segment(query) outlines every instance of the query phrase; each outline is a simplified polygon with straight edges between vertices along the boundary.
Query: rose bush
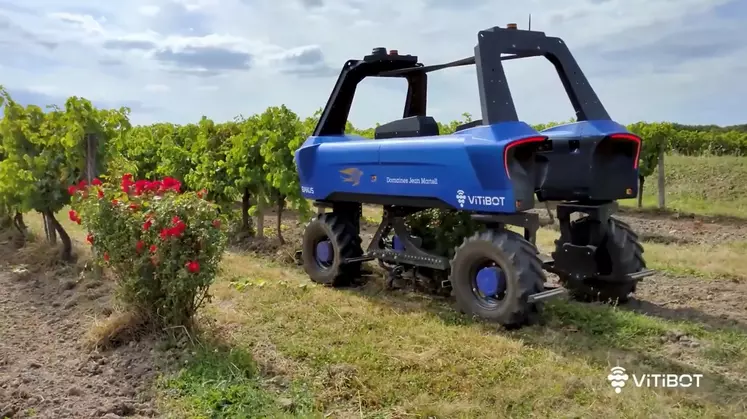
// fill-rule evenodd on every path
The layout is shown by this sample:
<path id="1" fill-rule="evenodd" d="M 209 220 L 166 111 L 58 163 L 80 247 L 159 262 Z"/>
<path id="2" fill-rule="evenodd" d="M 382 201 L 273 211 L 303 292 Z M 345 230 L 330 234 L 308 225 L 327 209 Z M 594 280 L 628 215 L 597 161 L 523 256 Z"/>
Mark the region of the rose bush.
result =
<path id="1" fill-rule="evenodd" d="M 209 297 L 208 290 L 217 275 L 226 240 L 216 205 L 204 199 L 203 193 L 181 193 L 179 180 L 167 177 L 161 180 L 133 180 L 131 175 L 125 174 L 117 184 L 105 183 L 95 179 L 90 186 L 84 182 L 70 187 L 69 192 L 73 197 L 69 218 L 88 230 L 87 242 L 92 246 L 98 262 L 112 271 L 117 281 L 117 298 L 129 307 L 164 325 L 190 325 L 195 313 Z"/>

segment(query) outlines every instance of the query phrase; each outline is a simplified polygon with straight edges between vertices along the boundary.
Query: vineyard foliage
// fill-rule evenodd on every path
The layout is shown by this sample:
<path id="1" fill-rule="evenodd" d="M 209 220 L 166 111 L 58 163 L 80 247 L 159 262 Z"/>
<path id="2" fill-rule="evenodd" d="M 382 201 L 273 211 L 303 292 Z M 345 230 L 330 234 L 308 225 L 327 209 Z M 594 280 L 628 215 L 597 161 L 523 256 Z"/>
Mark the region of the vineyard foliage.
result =
<path id="1" fill-rule="evenodd" d="M 70 97 L 63 108 L 49 107 L 46 111 L 37 106 L 21 106 L 0 88 L 0 106 L 4 109 L 0 124 L 0 217 L 4 222 L 24 227 L 13 219 L 29 211 L 36 211 L 47 215 L 65 243 L 68 236 L 53 216 L 71 202 L 66 188 L 86 178 L 88 158 L 96 158 L 96 175 L 115 179 L 128 172 L 140 179 L 172 177 L 180 181 L 186 191 L 206 191 L 208 199 L 217 205 L 221 213 L 238 221 L 239 228 L 250 231 L 254 228 L 250 216 L 258 206 L 272 206 L 278 210 L 279 219 L 286 206 L 308 214 L 308 203 L 301 196 L 294 164 L 294 152 L 314 129 L 320 110 L 304 120 L 285 106 L 271 107 L 262 113 L 219 124 L 205 117 L 196 123 L 183 125 L 159 123 L 148 126 L 130 126 L 128 108 L 98 110 L 86 98 Z M 638 122 L 628 126 L 631 131 L 643 137 L 644 145 L 641 155 L 641 176 L 649 176 L 654 172 L 660 151 L 686 154 L 747 155 L 747 130 L 746 126 L 720 127 Z M 470 114 L 463 114 L 461 120 L 439 125 L 442 133 L 453 133 L 458 125 L 472 120 Z M 348 123 L 347 132 L 372 139 L 374 128 L 359 129 Z M 95 136 L 96 144 L 90 157 L 86 139 Z M 536 125 L 540 130 L 558 123 Z M 276 232 L 280 236 L 280 222 Z"/>

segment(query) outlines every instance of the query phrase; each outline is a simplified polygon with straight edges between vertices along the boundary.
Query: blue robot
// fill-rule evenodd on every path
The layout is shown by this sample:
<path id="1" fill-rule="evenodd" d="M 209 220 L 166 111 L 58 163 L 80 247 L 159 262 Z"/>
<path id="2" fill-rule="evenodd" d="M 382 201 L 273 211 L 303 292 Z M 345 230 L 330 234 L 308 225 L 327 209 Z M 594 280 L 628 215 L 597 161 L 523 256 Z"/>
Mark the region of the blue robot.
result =
<path id="1" fill-rule="evenodd" d="M 617 200 L 636 196 L 641 139 L 611 119 L 562 39 L 511 25 L 479 31 L 473 57 L 445 64 L 424 67 L 416 57 L 377 47 L 362 60 L 347 60 L 315 130 L 295 154 L 303 196 L 314 201 L 320 212 L 305 228 L 301 257 L 304 269 L 313 281 L 330 286 L 345 286 L 360 273 L 362 262 L 377 260 L 395 272 L 413 268 L 443 273 L 461 311 L 511 328 L 530 323 L 546 299 L 566 294 L 581 300 L 609 300 L 626 302 L 639 280 L 654 272 L 646 268 L 641 244 L 629 225 L 611 216 L 617 208 Z M 554 65 L 575 110 L 577 122 L 539 131 L 519 120 L 503 68 L 503 61 L 543 55 Z M 452 135 L 440 135 L 437 122 L 426 113 L 428 72 L 466 65 L 475 65 L 481 105 L 481 119 L 462 125 Z M 376 127 L 373 141 L 344 132 L 357 85 L 366 77 L 402 77 L 409 83 L 402 119 Z M 451 258 L 429 251 L 407 228 L 405 217 L 430 208 L 468 213 L 485 228 L 462 242 Z M 551 256 L 540 255 L 534 242 L 540 221 L 537 213 L 528 212 L 539 202 L 556 202 L 561 235 Z M 383 220 L 365 252 L 359 235 L 362 204 L 383 205 Z M 563 287 L 545 288 L 545 271 L 557 274 Z M 506 226 L 522 227 L 524 235 L 508 230 Z M 582 213 L 582 218 L 570 220 L 573 213 Z"/>

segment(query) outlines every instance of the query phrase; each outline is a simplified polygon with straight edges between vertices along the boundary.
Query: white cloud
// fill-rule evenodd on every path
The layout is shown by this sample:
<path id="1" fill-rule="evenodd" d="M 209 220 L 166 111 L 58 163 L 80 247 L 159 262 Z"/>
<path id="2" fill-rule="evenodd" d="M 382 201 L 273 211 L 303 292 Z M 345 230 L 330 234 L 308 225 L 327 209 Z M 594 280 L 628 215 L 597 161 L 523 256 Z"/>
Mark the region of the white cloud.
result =
<path id="1" fill-rule="evenodd" d="M 145 16 L 152 17 L 158 14 L 160 10 L 160 7 L 155 5 L 145 5 L 138 7 L 138 9 L 137 9 L 139 13 Z"/>
<path id="2" fill-rule="evenodd" d="M 196 120 L 203 114 L 221 121 L 284 103 L 304 117 L 326 103 L 344 61 L 370 53 L 371 48 L 381 46 L 417 55 L 426 65 L 470 56 L 479 30 L 516 21 L 523 28 L 531 12 L 533 28 L 564 39 L 613 118 L 626 122 L 640 119 L 723 124 L 745 122 L 741 105 L 747 95 L 747 84 L 741 82 L 747 66 L 747 47 L 741 40 L 747 38 L 747 4 L 742 0 L 571 0 L 560 2 L 549 0 L 511 3 L 482 0 L 381 0 L 375 3 L 356 0 L 145 0 L 97 3 L 81 0 L 29 0 L 19 7 L 0 0 L 0 52 L 3 57 L 0 79 L 9 90 L 32 99 L 62 102 L 67 95 L 84 96 L 101 103 L 130 105 L 136 124 L 164 120 L 182 123 Z M 568 119 L 573 111 L 552 66 L 542 58 L 506 63 L 506 72 L 520 116 L 529 122 Z M 479 101 L 474 68 L 461 68 L 430 75 L 429 110 L 438 120 L 448 121 L 467 111 L 479 116 Z M 397 118 L 401 112 L 404 93 L 402 80 L 367 80 L 362 83 L 351 114 L 352 122 L 362 126 Z"/>
<path id="3" fill-rule="evenodd" d="M 194 11 L 198 10 L 203 9 L 210 6 L 217 6 L 220 2 L 217 0 L 171 0 L 175 3 L 182 6 L 189 11 Z"/>
<path id="4" fill-rule="evenodd" d="M 104 30 L 100 22 L 96 20 L 93 16 L 86 14 L 79 14 L 63 12 L 49 13 L 49 17 L 69 24 L 82 30 L 88 34 L 103 34 Z M 106 19 L 100 19 L 104 21 Z"/>
<path id="5" fill-rule="evenodd" d="M 149 92 L 160 93 L 167 92 L 171 89 L 166 85 L 162 84 L 147 84 L 144 88 L 145 92 Z"/>

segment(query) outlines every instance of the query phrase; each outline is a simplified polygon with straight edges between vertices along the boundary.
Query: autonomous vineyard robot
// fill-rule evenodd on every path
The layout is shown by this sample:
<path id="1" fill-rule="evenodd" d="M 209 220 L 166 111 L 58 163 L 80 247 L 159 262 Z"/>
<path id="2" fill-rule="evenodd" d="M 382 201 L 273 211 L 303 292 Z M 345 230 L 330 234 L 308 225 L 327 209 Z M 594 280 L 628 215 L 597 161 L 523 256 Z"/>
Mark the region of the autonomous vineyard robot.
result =
<path id="1" fill-rule="evenodd" d="M 565 293 L 579 300 L 613 300 L 625 302 L 640 280 L 654 272 L 646 268 L 639 239 L 627 224 L 610 216 L 617 210 L 617 199 L 636 197 L 640 139 L 612 120 L 563 41 L 537 31 L 519 30 L 514 23 L 505 28 L 495 27 L 479 32 L 474 56 L 442 65 L 424 66 L 417 57 L 378 47 L 361 60 L 347 60 L 312 136 L 296 152 L 296 163 L 303 196 L 314 201 L 320 212 L 305 228 L 301 256 L 304 269 L 314 282 L 332 286 L 346 285 L 360 273 L 362 262 L 374 260 L 396 269 L 421 269 L 441 273 L 462 312 L 512 327 L 526 324 L 545 300 Z M 503 61 L 544 55 L 555 67 L 575 110 L 577 122 L 538 131 L 519 120 L 503 69 Z M 426 115 L 427 72 L 466 65 L 475 65 L 483 118 L 458 127 L 452 135 L 440 135 L 435 118 Z M 373 141 L 344 132 L 357 85 L 366 77 L 402 77 L 409 83 L 402 118 L 377 127 Z M 405 217 L 430 208 L 469 213 L 483 228 L 463 241 L 449 257 L 424 247 L 421 240 L 410 232 Z M 540 255 L 535 244 L 540 215 L 530 212 L 536 202 L 556 201 L 560 235 L 550 256 Z M 383 219 L 366 251 L 361 247 L 360 226 L 363 204 L 383 205 Z M 545 288 L 545 271 L 558 275 L 562 287 Z M 506 227 L 523 228 L 523 236 Z"/>

